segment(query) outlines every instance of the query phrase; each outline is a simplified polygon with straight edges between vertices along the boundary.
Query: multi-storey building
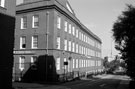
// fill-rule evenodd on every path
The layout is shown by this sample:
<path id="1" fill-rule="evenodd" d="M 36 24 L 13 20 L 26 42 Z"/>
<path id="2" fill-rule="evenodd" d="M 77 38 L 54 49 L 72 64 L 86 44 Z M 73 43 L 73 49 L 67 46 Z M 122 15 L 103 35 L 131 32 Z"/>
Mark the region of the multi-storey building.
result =
<path id="1" fill-rule="evenodd" d="M 24 0 L 24 2 L 16 7 L 16 23 L 15 38 L 14 59 L 14 79 L 17 80 L 23 80 L 21 79 L 28 80 L 32 79 L 36 80 L 51 81 L 66 79 L 71 79 L 82 76 L 92 73 L 101 72 L 103 65 L 102 67 L 101 50 L 101 39 L 98 37 L 88 29 L 79 21 L 67 0 Z"/>
<path id="2" fill-rule="evenodd" d="M 13 46 L 14 42 L 14 36 L 15 20 L 15 0 L 0 0 L 0 31 L 1 29 L 0 42 L 1 42 L 0 45 L 0 50 L 2 51 L 1 54 L 0 70 L 0 88 L 11 89 L 12 85 L 12 76 L 13 60 L 13 52 L 14 44 Z"/>

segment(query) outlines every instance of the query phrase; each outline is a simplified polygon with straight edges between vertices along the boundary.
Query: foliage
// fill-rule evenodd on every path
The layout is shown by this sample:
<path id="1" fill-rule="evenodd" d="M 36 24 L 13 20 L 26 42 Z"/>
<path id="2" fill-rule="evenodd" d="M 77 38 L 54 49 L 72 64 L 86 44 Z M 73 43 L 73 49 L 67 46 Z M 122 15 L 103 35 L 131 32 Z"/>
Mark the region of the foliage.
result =
<path id="1" fill-rule="evenodd" d="M 120 67 L 121 63 L 120 60 L 117 59 L 117 57 L 113 60 L 110 62 L 108 62 L 108 57 L 105 57 L 103 63 L 103 65 L 107 71 L 111 73 Z"/>
<path id="2" fill-rule="evenodd" d="M 109 67 L 108 57 L 104 57 L 103 64 L 103 65 L 105 69 Z"/>
<path id="3" fill-rule="evenodd" d="M 127 67 L 127 73 L 131 78 L 135 78 L 135 56 L 134 52 L 135 46 L 135 7 L 131 5 L 127 5 L 127 10 L 126 10 L 121 13 L 123 14 L 119 16 L 117 21 L 114 23 L 112 31 L 113 31 L 113 36 L 116 44 L 115 48 L 120 51 L 121 55 L 121 57 L 125 62 L 127 64 L 126 69 Z"/>

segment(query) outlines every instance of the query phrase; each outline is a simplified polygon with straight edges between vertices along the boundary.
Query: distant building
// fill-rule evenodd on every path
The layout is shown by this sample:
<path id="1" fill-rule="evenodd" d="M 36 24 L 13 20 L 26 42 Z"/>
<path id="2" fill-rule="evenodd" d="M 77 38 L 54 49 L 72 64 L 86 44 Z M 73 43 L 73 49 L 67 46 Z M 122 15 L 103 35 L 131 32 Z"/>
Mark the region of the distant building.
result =
<path id="1" fill-rule="evenodd" d="M 19 81 L 34 81 L 38 80 L 47 81 L 56 81 L 65 79 L 72 79 L 78 77 L 84 76 L 90 73 L 92 73 L 101 72 L 103 67 L 102 65 L 101 52 L 101 45 L 102 43 L 100 38 L 98 37 L 88 29 L 79 21 L 69 3 L 67 0 L 24 0 L 24 2 L 16 7 L 16 27 L 15 32 L 14 65 L 14 80 Z"/>
<path id="2" fill-rule="evenodd" d="M 14 37 L 15 21 L 15 0 L 0 0 L 0 28 L 1 32 L 0 39 L 0 50 L 2 51 L 1 53 L 0 72 L 0 88 L 11 89 L 12 85 L 12 76 L 13 60 L 13 55 L 14 41 Z"/>

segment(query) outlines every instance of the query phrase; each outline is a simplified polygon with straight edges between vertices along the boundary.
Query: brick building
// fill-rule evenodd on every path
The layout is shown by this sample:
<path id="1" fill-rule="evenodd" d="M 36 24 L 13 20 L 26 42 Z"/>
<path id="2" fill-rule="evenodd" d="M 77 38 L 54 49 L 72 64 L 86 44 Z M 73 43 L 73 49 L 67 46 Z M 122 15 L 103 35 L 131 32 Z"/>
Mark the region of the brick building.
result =
<path id="1" fill-rule="evenodd" d="M 13 55 L 14 41 L 14 37 L 15 21 L 15 0 L 0 0 L 0 30 L 2 31 L 0 37 L 0 50 L 2 51 L 1 54 L 0 70 L 0 88 L 11 89 L 12 85 L 12 76 L 13 60 Z"/>
<path id="2" fill-rule="evenodd" d="M 101 45 L 102 43 L 100 38 L 98 37 L 82 24 L 75 15 L 75 14 L 68 1 L 66 0 L 24 0 L 24 2 L 16 7 L 16 28 L 15 32 L 14 65 L 14 79 L 17 80 L 22 81 L 20 80 L 34 81 L 38 80 L 39 81 L 55 81 L 60 80 L 71 79 L 87 75 L 91 73 L 101 72 L 103 67 L 102 65 L 101 52 Z"/>

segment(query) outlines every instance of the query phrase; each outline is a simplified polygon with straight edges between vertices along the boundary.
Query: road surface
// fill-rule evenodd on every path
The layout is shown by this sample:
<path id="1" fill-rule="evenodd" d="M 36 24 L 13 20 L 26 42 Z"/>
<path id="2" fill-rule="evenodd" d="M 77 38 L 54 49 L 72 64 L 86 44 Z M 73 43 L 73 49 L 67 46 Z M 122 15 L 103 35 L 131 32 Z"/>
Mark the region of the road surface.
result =
<path id="1" fill-rule="evenodd" d="M 129 78 L 125 76 L 115 75 L 104 75 L 97 77 L 93 79 L 84 79 L 79 81 L 69 82 L 62 85 L 68 87 L 68 89 L 128 89 L 128 82 L 126 81 L 129 81 Z M 120 82 L 125 82 L 123 84 Z M 125 87 L 120 87 L 123 86 Z"/>

